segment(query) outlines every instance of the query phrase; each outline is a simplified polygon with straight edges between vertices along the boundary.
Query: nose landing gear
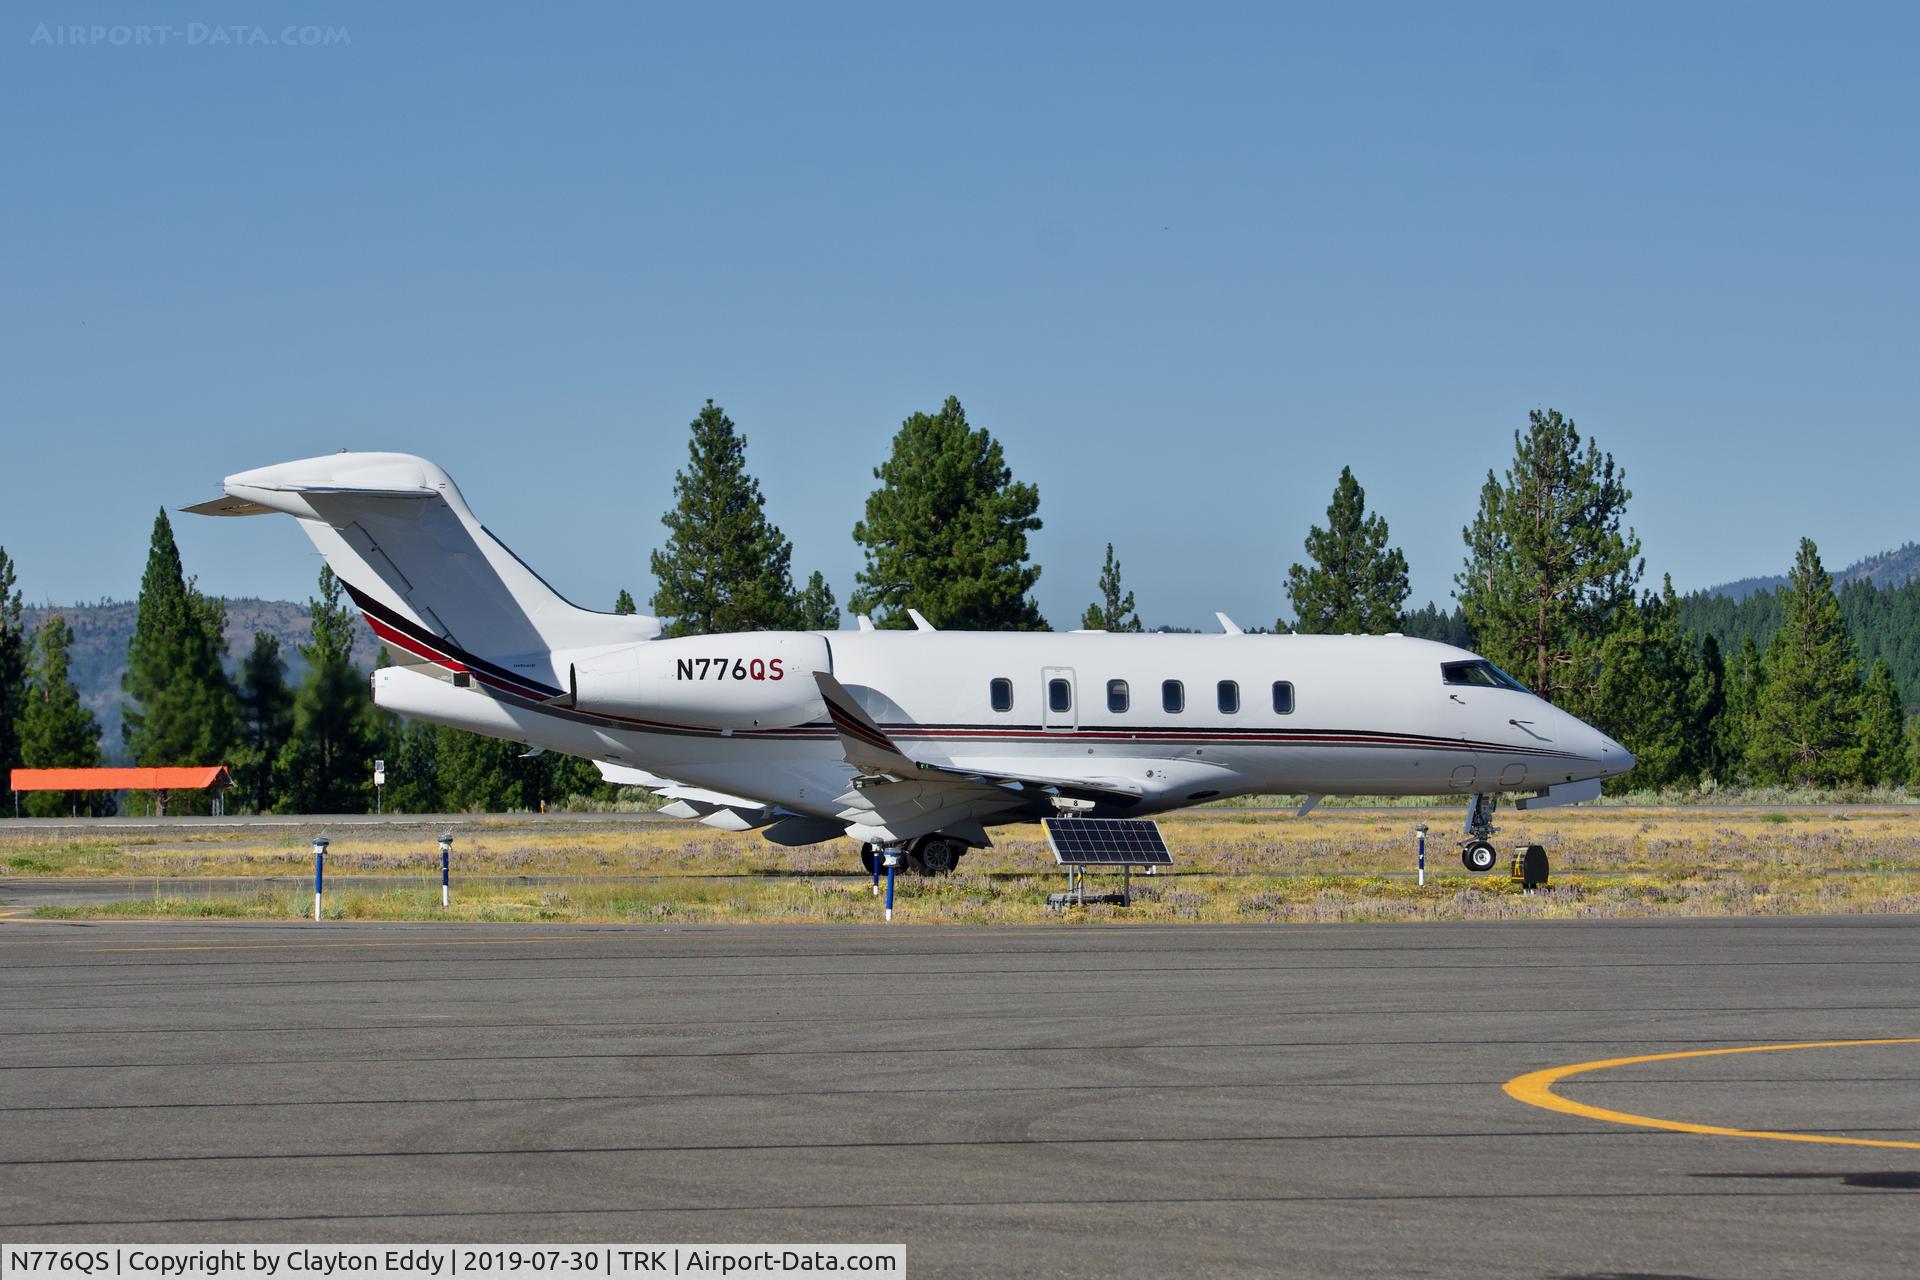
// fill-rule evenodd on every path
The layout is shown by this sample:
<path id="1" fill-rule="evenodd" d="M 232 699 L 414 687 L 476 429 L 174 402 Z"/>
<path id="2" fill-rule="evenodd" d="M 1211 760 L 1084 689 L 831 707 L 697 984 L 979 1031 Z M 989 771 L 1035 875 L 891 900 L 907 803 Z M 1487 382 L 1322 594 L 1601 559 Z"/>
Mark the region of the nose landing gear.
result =
<path id="1" fill-rule="evenodd" d="M 1496 796 L 1492 792 L 1474 795 L 1463 829 L 1468 838 L 1462 842 L 1462 862 L 1469 871 L 1483 873 L 1493 870 L 1498 861 L 1497 853 L 1489 839 L 1494 832 L 1493 817 L 1497 802 Z"/>

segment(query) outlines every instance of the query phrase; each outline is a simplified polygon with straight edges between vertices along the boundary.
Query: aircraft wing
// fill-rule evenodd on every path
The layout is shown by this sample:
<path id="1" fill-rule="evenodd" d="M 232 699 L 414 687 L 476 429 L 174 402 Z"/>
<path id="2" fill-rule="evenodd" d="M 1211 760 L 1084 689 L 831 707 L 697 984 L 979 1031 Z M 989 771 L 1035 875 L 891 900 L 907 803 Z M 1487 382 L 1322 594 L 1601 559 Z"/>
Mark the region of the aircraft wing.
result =
<path id="1" fill-rule="evenodd" d="M 696 820 L 722 830 L 745 831 L 770 824 L 785 816 L 785 811 L 762 801 L 692 786 L 639 769 L 603 761 L 594 761 L 604 780 L 615 785 L 644 788 L 671 801 L 659 811 L 671 817 Z"/>
<path id="2" fill-rule="evenodd" d="M 837 799 L 850 836 L 874 843 L 892 843 L 939 830 L 985 844 L 985 821 L 1016 814 L 1038 817 L 1056 811 L 1056 798 L 1133 803 L 1142 795 L 1139 786 L 1127 779 L 1054 776 L 1036 773 L 975 770 L 916 759 L 883 730 L 831 673 L 814 673 L 831 721 L 839 733 L 846 760 L 861 771 L 851 790 Z"/>
<path id="3" fill-rule="evenodd" d="M 815 844 L 847 834 L 844 822 L 802 814 L 767 802 L 694 786 L 629 766 L 603 761 L 594 761 L 604 780 L 616 785 L 645 788 L 671 802 L 658 811 L 670 817 L 693 820 L 720 830 L 737 831 L 759 830 L 763 838 L 788 847 Z"/>

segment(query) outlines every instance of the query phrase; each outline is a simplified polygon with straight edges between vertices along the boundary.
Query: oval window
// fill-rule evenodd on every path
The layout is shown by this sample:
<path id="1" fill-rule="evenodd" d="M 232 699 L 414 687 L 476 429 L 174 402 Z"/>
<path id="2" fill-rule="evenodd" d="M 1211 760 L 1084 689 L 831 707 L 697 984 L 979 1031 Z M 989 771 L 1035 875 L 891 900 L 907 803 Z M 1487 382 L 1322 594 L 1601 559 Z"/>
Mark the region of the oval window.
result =
<path id="1" fill-rule="evenodd" d="M 990 703 L 993 711 L 1000 713 L 1008 712 L 1012 709 L 1013 701 L 1012 681 L 1006 678 L 995 678 L 990 683 Z"/>

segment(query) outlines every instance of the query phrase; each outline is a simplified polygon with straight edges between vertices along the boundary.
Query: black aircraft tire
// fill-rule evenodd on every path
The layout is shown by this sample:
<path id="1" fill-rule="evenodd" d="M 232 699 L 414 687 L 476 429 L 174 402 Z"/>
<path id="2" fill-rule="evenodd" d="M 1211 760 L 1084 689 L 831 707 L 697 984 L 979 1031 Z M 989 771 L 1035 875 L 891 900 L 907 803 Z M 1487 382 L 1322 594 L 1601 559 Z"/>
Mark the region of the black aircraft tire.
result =
<path id="1" fill-rule="evenodd" d="M 1478 873 L 1490 872 L 1497 866 L 1498 856 L 1492 845 L 1483 841 L 1473 841 L 1464 846 L 1462 852 L 1462 862 L 1468 870 Z"/>
<path id="2" fill-rule="evenodd" d="M 919 874 L 933 876 L 949 874 L 956 869 L 964 847 L 960 842 L 935 836 L 916 841 L 911 847 L 909 857 L 914 870 Z"/>

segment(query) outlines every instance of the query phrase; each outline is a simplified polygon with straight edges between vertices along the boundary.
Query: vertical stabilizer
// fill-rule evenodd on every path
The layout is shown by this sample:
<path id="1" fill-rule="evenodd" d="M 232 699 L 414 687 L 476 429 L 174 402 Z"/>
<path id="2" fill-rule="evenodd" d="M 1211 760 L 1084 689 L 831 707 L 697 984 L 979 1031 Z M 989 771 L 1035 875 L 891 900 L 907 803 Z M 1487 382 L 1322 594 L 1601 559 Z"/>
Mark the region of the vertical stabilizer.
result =
<path id="1" fill-rule="evenodd" d="M 555 650 L 638 642 L 661 634 L 656 618 L 596 613 L 568 603 L 479 523 L 450 477 L 433 462 L 407 454 L 345 452 L 242 472 L 225 479 L 225 498 L 187 509 L 205 515 L 244 515 L 282 512 L 295 517 L 383 639 L 401 648 L 483 660 L 483 664 L 520 680 L 531 697 L 559 692 L 549 655 Z"/>

